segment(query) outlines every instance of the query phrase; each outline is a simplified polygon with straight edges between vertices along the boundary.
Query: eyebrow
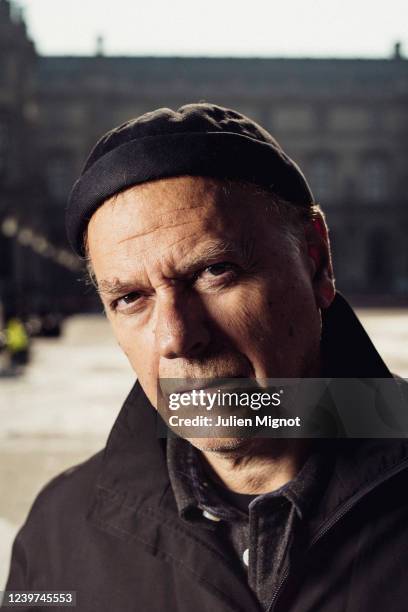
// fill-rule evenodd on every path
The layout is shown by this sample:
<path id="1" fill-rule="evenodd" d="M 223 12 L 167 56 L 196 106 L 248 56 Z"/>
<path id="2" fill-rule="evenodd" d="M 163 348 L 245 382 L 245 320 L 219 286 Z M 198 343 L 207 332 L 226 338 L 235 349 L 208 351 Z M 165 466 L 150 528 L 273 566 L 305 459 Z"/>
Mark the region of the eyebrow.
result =
<path id="1" fill-rule="evenodd" d="M 236 242 L 225 240 L 214 240 L 207 244 L 204 249 L 195 255 L 191 255 L 186 262 L 182 264 L 173 278 L 181 277 L 190 274 L 197 269 L 198 266 L 204 266 L 209 265 L 221 256 L 232 256 L 239 257 L 244 263 L 248 265 L 251 259 L 254 246 L 254 239 L 242 239 Z M 98 283 L 97 290 L 100 295 L 113 296 L 118 296 L 137 291 L 142 289 L 139 281 L 123 280 L 116 278 L 113 279 L 101 279 Z"/>
<path id="2" fill-rule="evenodd" d="M 107 279 L 103 279 L 97 283 L 97 290 L 100 295 L 112 296 L 125 295 L 128 293 L 135 291 L 136 284 L 129 281 L 122 281 L 117 278 L 111 280 Z"/>

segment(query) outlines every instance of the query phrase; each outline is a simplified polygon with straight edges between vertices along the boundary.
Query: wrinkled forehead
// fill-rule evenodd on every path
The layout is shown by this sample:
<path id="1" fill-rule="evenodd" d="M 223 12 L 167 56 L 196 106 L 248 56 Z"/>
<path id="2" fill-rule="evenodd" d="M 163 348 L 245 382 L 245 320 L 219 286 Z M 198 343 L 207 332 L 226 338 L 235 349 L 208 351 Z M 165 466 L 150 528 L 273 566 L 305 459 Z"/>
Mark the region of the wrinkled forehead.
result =
<path id="1" fill-rule="evenodd" d="M 88 243 L 90 252 L 105 245 L 107 249 L 118 248 L 128 241 L 137 242 L 141 245 L 155 241 L 159 245 L 180 238 L 184 235 L 190 236 L 208 232 L 216 235 L 226 233 L 231 236 L 243 228 L 247 228 L 262 211 L 265 203 L 252 201 L 263 197 L 255 189 L 236 183 L 200 177 L 178 177 L 169 179 L 160 180 L 136 186 L 118 194 L 106 201 L 93 215 L 88 225 Z"/>

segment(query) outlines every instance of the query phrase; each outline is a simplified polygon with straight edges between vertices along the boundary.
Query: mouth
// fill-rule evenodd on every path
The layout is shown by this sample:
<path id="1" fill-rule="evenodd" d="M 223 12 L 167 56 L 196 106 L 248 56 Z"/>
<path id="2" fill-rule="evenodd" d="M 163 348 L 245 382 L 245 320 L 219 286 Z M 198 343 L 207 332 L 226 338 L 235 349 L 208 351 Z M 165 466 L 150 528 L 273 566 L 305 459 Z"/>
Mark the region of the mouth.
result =
<path id="1" fill-rule="evenodd" d="M 193 391 L 203 391 L 207 392 L 219 390 L 225 391 L 240 388 L 244 388 L 248 385 L 250 380 L 253 387 L 253 380 L 250 379 L 246 376 L 239 374 L 235 374 L 237 375 L 219 376 L 210 379 L 208 376 L 202 378 L 168 379 L 160 379 L 160 386 L 162 391 L 166 396 L 170 393 L 187 394 Z M 247 385 L 242 385 L 242 380 L 246 380 L 249 381 Z"/>

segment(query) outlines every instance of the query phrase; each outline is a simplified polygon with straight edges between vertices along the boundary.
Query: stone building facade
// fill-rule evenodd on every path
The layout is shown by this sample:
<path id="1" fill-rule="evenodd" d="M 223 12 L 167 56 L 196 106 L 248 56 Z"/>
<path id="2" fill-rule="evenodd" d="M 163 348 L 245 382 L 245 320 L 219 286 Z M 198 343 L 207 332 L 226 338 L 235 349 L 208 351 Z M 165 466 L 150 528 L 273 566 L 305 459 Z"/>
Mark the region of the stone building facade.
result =
<path id="1" fill-rule="evenodd" d="M 44 169 L 44 159 L 38 130 L 39 126 L 40 93 L 38 86 L 39 58 L 34 46 L 27 36 L 26 27 L 18 8 L 7 0 L 0 0 L 0 329 L 3 320 L 17 314 L 24 317 L 33 314 L 44 314 L 61 310 L 70 311 L 87 306 L 87 300 L 82 299 L 82 292 L 74 281 L 81 268 L 64 245 L 61 228 L 62 222 L 60 210 L 56 210 L 56 202 L 49 190 Z"/>
<path id="2" fill-rule="evenodd" d="M 24 143 L 26 130 L 34 129 L 35 158 L 40 164 L 38 179 L 43 186 L 41 200 L 47 211 L 46 218 L 53 241 L 64 249 L 63 213 L 68 192 L 93 142 L 108 129 L 142 113 L 163 106 L 174 108 L 186 103 L 202 100 L 236 108 L 267 127 L 305 172 L 317 200 L 322 205 L 330 225 L 338 287 L 357 301 L 403 301 L 408 293 L 408 250 L 407 246 L 408 212 L 408 61 L 403 58 L 398 45 L 389 59 L 295 59 L 139 57 L 107 57 L 98 52 L 92 57 L 42 57 L 37 55 L 27 40 L 24 52 L 30 61 L 25 61 L 19 77 L 28 91 L 29 100 L 22 129 L 22 154 L 29 153 Z M 41 206 L 34 196 L 25 206 L 27 218 Z M 23 36 L 24 26 L 20 22 L 12 36 L 17 40 Z M 5 117 L 7 105 L 0 96 L 0 117 Z M 0 133 L 4 126 L 8 122 L 1 118 Z M 0 0 L 1 11 L 8 2 Z M 71 271 L 71 276 L 77 275 L 77 269 Z"/>

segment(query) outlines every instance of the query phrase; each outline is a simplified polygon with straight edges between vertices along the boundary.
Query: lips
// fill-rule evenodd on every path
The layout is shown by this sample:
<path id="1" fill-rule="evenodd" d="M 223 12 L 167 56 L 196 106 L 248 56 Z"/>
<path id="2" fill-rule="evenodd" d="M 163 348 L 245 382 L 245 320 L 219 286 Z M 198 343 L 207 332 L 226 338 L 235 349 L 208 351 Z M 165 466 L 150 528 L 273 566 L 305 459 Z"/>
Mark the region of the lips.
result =
<path id="1" fill-rule="evenodd" d="M 235 385 L 233 381 L 246 379 L 249 380 L 246 376 L 238 374 L 239 375 L 216 376 L 218 377 L 211 378 L 207 376 L 202 378 L 195 377 L 194 379 L 182 379 L 178 378 L 172 379 L 160 379 L 160 387 L 165 394 L 172 393 L 177 393 L 179 394 L 188 393 L 194 390 L 214 391 L 219 389 L 224 391 L 227 390 L 236 390 L 237 386 L 242 388 L 242 384 Z M 166 384 L 161 384 L 165 381 L 169 383 L 168 389 Z M 176 381 L 181 383 L 177 385 Z"/>

